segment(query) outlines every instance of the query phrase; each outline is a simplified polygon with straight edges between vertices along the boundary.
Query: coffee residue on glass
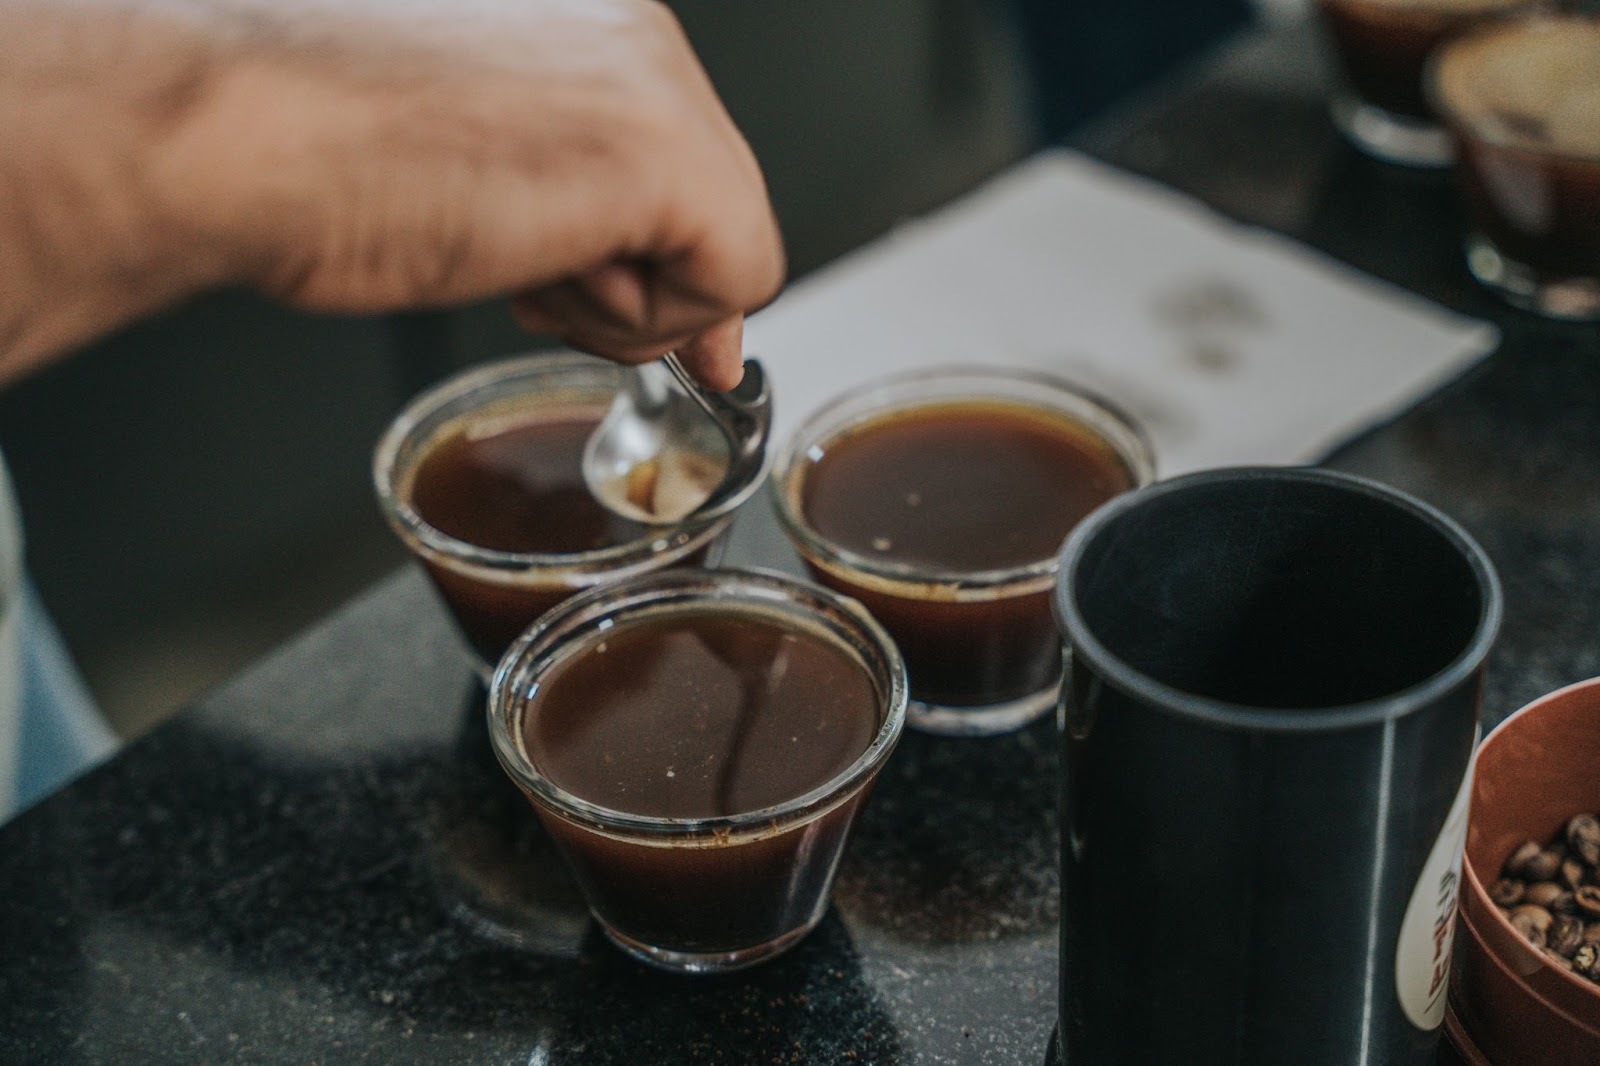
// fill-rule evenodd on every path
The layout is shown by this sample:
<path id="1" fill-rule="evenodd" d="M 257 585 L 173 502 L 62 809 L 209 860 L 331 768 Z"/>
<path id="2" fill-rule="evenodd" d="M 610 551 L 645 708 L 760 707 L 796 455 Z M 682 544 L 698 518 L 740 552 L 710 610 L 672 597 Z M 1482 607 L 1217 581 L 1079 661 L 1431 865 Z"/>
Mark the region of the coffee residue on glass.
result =
<path id="1" fill-rule="evenodd" d="M 700 452 L 672 450 L 638 464 L 615 479 L 609 487 L 609 494 L 624 498 L 636 508 L 653 516 L 657 521 L 670 522 L 682 519 L 704 503 L 721 482 L 727 469 L 727 461 Z"/>

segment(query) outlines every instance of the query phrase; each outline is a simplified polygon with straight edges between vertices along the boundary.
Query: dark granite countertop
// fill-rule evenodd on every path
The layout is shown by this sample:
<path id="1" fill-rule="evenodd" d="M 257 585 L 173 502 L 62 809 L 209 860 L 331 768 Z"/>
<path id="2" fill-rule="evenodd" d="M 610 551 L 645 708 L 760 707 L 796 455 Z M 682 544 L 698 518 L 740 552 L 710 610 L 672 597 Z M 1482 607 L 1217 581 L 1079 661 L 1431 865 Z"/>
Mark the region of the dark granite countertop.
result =
<path id="1" fill-rule="evenodd" d="M 833 907 L 817 932 L 789 955 L 743 975 L 690 981 L 649 972 L 601 942 L 559 862 L 488 751 L 480 690 L 421 575 L 403 572 L 0 833 L 0 1063 L 433 1062 L 546 1064 L 755 1063 L 1042 1063 L 1056 1012 L 1057 828 L 1053 723 L 985 742 L 907 736 L 879 785 L 839 876 Z M 1280 230 L 1450 307 L 1499 323 L 1505 342 L 1485 363 L 1389 425 L 1338 450 L 1329 463 L 1404 487 L 1456 515 L 1484 544 L 1504 577 L 1508 616 L 1491 670 L 1484 718 L 1492 724 L 1536 694 L 1600 672 L 1600 329 L 1542 321 L 1499 305 L 1468 278 L 1456 248 L 1460 219 L 1446 174 L 1412 174 L 1363 160 L 1341 143 L 1326 120 L 1308 36 L 1282 31 L 1253 37 L 1087 133 L 1079 143 L 1102 157 L 1191 191 L 1232 216 Z M 766 518 L 743 523 L 737 556 L 768 561 L 777 541 Z"/>

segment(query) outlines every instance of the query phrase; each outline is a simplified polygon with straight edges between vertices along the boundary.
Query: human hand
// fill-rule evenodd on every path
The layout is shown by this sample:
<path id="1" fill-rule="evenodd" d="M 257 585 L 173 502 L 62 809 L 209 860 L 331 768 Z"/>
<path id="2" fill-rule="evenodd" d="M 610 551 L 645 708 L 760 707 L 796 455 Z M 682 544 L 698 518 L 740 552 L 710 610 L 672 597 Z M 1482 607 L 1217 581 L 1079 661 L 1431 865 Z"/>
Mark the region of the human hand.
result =
<path id="1" fill-rule="evenodd" d="M 251 284 L 299 308 L 352 314 L 449 305 L 510 293 L 519 321 L 579 348 L 634 363 L 677 349 L 693 373 L 714 389 L 738 383 L 743 314 L 771 299 L 783 281 L 783 252 L 759 169 L 667 8 L 651 0 L 346 0 L 215 0 L 211 3 L 111 3 L 123 17 L 106 22 L 106 5 L 24 0 L 35 16 L 78 17 L 84 34 L 116 26 L 124 59 L 104 76 L 145 81 L 97 91 L 106 104 L 136 98 L 142 107 L 133 204 L 116 213 L 133 221 L 118 254 L 144 248 L 144 263 L 117 262 L 117 276 L 155 270 L 157 282 L 66 333 L 93 333 L 206 286 Z M 89 256 L 95 244 L 65 240 Z"/>

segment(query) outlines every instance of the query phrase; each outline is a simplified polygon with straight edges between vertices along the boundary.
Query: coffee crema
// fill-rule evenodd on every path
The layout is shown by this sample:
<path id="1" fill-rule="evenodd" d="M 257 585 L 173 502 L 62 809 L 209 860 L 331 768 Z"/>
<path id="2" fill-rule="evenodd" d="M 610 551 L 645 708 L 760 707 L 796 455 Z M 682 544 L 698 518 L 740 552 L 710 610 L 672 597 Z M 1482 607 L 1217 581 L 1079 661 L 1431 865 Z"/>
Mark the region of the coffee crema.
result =
<path id="1" fill-rule="evenodd" d="M 824 444 L 804 474 L 800 489 L 800 509 L 813 530 L 839 547 L 872 559 L 959 574 L 1025 567 L 1053 557 L 1069 530 L 1095 507 L 1132 486 L 1133 478 L 1117 452 L 1093 430 L 1061 415 L 1020 404 L 978 399 L 894 410 L 854 426 Z"/>
<path id="2" fill-rule="evenodd" d="M 500 552 L 562 554 L 599 550 L 640 538 L 648 528 L 615 515 L 592 497 L 581 474 L 581 459 L 587 440 L 605 413 L 601 408 L 557 407 L 464 419 L 429 442 L 405 492 L 412 507 L 422 519 L 437 530 L 473 546 Z"/>
<path id="3" fill-rule="evenodd" d="M 1502 146 L 1517 146 L 1600 162 L 1600 20 L 1543 20 L 1487 32 L 1458 43 L 1441 57 L 1435 87 L 1440 103 L 1458 124 L 1480 138 Z"/>
<path id="4" fill-rule="evenodd" d="M 583 801 L 614 811 L 655 818 L 692 819 L 748 814 L 795 799 L 835 779 L 868 749 L 882 724 L 882 700 L 865 669 L 837 642 L 775 622 L 755 612 L 709 610 L 633 620 L 616 626 L 551 668 L 529 699 L 523 718 L 523 744 L 531 764 L 553 784 Z"/>

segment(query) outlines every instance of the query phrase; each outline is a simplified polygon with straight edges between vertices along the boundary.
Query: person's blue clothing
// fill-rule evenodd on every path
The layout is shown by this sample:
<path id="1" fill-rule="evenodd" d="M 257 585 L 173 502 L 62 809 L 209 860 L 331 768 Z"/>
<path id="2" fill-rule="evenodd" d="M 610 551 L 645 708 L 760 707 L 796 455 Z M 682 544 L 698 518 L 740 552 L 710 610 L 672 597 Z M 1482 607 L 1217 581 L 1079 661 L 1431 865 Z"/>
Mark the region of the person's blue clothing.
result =
<path id="1" fill-rule="evenodd" d="M 101 717 L 42 602 L 23 572 L 21 529 L 8 473 L 0 460 L 0 821 L 40 800 L 114 751 L 117 741 Z"/>
<path id="2" fill-rule="evenodd" d="M 117 739 L 105 723 L 30 581 L 24 583 L 21 601 L 21 715 L 16 757 L 16 775 L 12 811 L 17 812 L 40 800 L 111 754 L 117 747 Z"/>

